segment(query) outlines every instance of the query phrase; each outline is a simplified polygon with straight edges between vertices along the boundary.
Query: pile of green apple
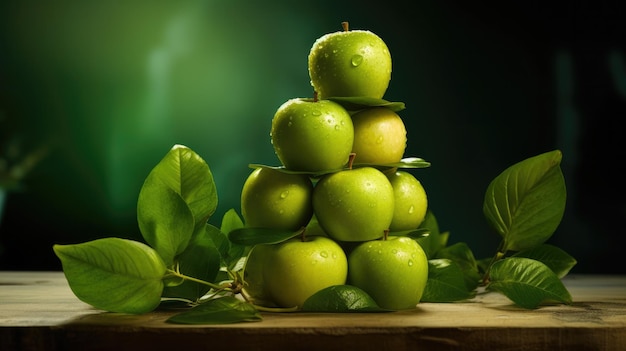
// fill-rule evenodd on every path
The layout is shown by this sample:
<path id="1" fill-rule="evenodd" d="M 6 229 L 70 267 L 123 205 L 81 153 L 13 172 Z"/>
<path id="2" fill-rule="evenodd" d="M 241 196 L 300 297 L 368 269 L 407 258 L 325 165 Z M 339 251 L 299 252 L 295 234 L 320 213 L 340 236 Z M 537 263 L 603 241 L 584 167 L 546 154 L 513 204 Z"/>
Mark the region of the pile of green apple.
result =
<path id="1" fill-rule="evenodd" d="M 415 239 L 401 234 L 418 228 L 427 212 L 427 197 L 423 186 L 416 177 L 396 166 L 403 158 L 407 141 L 405 124 L 399 114 L 382 101 L 391 79 L 392 63 L 389 48 L 379 36 L 368 30 L 350 30 L 345 22 L 343 30 L 323 35 L 314 42 L 308 57 L 308 69 L 314 93 L 312 98 L 293 98 L 283 103 L 272 118 L 270 139 L 281 167 L 256 167 L 245 181 L 241 195 L 241 211 L 246 227 L 299 231 L 298 235 L 281 242 L 255 245 L 249 255 L 244 268 L 245 292 L 256 304 L 283 307 L 301 307 L 308 298 L 325 288 L 340 285 L 348 285 L 364 290 L 381 308 L 398 310 L 413 308 L 419 303 L 427 281 L 428 265 L 426 254 Z"/>

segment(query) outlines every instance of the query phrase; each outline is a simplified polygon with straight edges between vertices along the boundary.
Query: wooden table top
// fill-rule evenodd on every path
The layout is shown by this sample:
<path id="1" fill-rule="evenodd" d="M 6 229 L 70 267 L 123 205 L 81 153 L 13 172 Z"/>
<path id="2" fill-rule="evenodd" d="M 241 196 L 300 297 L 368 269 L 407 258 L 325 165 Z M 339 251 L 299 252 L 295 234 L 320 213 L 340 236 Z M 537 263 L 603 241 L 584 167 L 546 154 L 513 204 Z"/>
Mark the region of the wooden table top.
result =
<path id="1" fill-rule="evenodd" d="M 0 272 L 0 350 L 115 350 L 132 349 L 207 350 L 212 349 L 281 350 L 285 348 L 299 350 L 414 350 L 420 348 L 428 350 L 626 350 L 626 276 L 569 275 L 563 280 L 575 301 L 570 305 L 546 305 L 534 310 L 527 310 L 516 307 L 503 295 L 496 293 L 484 293 L 471 300 L 457 303 L 422 303 L 414 310 L 389 313 L 263 313 L 263 321 L 223 325 L 183 325 L 164 323 L 171 313 L 157 311 L 141 315 L 126 315 L 99 311 L 77 299 L 72 293 L 62 272 Z"/>

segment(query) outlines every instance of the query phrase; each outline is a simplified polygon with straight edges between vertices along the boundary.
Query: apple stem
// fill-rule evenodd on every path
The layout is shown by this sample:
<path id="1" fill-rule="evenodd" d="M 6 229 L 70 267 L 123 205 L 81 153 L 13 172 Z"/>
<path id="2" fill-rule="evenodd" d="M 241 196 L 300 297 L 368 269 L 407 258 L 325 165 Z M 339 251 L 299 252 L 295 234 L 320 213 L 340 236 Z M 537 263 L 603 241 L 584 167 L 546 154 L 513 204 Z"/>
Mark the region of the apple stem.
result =
<path id="1" fill-rule="evenodd" d="M 347 32 L 348 30 L 349 32 L 349 22 L 345 21 L 341 23 L 343 30 Z"/>
<path id="2" fill-rule="evenodd" d="M 314 102 L 318 102 L 318 95 L 317 91 L 314 91 L 313 94 L 313 100 Z"/>
<path id="3" fill-rule="evenodd" d="M 304 242 L 307 240 L 306 233 L 306 227 L 302 227 L 300 237 L 301 241 Z"/>
<path id="4" fill-rule="evenodd" d="M 388 239 L 389 233 L 390 232 L 389 229 L 385 229 L 384 231 L 383 240 L 386 241 Z"/>
<path id="5" fill-rule="evenodd" d="M 351 153 L 350 152 L 347 166 L 350 171 L 353 167 L 353 163 L 356 156 L 356 153 Z"/>

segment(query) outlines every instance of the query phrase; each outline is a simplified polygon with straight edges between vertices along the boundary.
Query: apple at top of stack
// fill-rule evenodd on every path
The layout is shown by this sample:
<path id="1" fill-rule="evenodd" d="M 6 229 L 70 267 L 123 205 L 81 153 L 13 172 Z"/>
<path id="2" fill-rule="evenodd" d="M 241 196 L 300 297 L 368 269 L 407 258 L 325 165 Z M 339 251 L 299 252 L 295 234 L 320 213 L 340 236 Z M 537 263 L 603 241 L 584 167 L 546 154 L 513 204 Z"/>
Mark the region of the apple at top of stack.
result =
<path id="1" fill-rule="evenodd" d="M 367 30 L 349 30 L 347 22 L 342 22 L 343 30 L 324 35 L 316 40 L 310 50 L 308 58 L 308 68 L 311 84 L 321 100 L 333 97 L 354 97 L 359 96 L 379 99 L 383 97 L 388 87 L 391 78 L 392 66 L 391 54 L 385 42 L 376 34 Z"/>

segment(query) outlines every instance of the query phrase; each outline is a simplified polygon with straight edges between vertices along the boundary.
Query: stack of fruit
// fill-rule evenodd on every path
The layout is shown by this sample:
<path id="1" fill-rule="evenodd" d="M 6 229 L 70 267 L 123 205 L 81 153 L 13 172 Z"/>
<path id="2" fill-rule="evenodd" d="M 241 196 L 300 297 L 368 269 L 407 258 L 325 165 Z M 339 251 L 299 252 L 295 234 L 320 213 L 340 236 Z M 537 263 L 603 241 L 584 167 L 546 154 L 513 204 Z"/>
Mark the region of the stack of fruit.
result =
<path id="1" fill-rule="evenodd" d="M 405 125 L 395 109 L 383 99 L 391 78 L 391 55 L 385 42 L 374 33 L 364 30 L 350 30 L 345 22 L 343 31 L 326 34 L 316 40 L 308 56 L 308 68 L 314 92 L 314 98 L 294 98 L 280 105 L 273 118 L 271 128 L 271 141 L 282 167 L 257 167 L 250 175 L 242 188 L 241 209 L 246 227 L 301 231 L 301 235 L 279 243 L 256 245 L 248 257 L 245 268 L 245 291 L 256 303 L 284 307 L 302 306 L 307 299 L 315 293 L 330 286 L 349 285 L 364 290 L 381 307 L 387 309 L 413 309 L 419 302 L 427 280 L 428 265 L 425 253 L 415 239 L 401 234 L 418 228 L 426 215 L 427 199 L 423 186 L 411 173 L 399 170 L 407 141 Z"/>

